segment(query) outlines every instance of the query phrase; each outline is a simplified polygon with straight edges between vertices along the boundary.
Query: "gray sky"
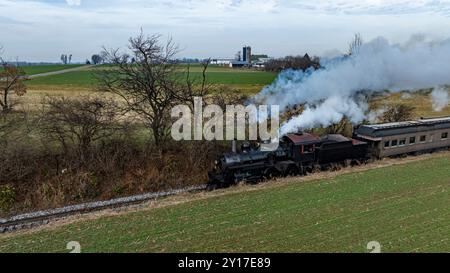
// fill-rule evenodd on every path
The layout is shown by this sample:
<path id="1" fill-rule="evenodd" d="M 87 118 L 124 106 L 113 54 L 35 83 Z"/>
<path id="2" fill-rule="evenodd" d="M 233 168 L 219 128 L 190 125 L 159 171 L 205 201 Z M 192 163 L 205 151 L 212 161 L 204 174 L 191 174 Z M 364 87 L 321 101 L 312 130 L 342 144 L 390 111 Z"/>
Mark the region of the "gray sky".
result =
<path id="1" fill-rule="evenodd" d="M 335 0 L 267 0 L 263 1 L 251 0 L 69 0 L 0 0 L 0 44 L 4 46 L 4 57 L 11 60 L 17 57 L 21 60 L 32 61 L 59 61 L 59 56 L 63 53 L 72 53 L 75 61 L 82 61 L 99 51 L 103 45 L 110 47 L 125 47 L 128 37 L 138 33 L 141 27 L 149 34 L 171 35 L 183 50 L 178 57 L 232 57 L 245 44 L 252 45 L 254 53 L 264 53 L 275 57 L 291 54 L 327 55 L 346 50 L 348 41 L 352 38 L 353 33 L 360 32 L 366 41 L 382 35 L 394 43 L 404 43 L 414 34 L 426 35 L 430 39 L 442 39 L 450 37 L 450 0 Z"/>

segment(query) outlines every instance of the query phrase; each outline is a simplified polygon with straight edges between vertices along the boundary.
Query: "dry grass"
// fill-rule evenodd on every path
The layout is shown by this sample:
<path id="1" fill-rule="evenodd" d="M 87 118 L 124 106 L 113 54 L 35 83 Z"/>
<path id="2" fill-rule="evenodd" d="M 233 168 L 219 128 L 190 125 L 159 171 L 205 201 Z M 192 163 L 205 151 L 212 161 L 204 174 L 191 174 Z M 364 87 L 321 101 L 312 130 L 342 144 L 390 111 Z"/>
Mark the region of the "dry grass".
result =
<path id="1" fill-rule="evenodd" d="M 450 105 L 445 108 L 441 111 L 437 112 L 433 110 L 432 103 L 430 98 L 429 91 L 425 91 L 421 92 L 413 93 L 407 96 L 402 93 L 392 94 L 385 96 L 378 97 L 371 102 L 372 106 L 376 109 L 382 108 L 385 106 L 392 104 L 397 104 L 401 103 L 415 107 L 414 114 L 416 118 L 427 117 L 450 116 Z"/>
<path id="2" fill-rule="evenodd" d="M 413 93 L 407 96 L 402 93 L 390 94 L 377 97 L 371 101 L 371 106 L 375 109 L 379 109 L 391 104 L 403 103 L 415 107 L 415 110 L 414 114 L 416 118 L 425 117 L 450 116 L 450 105 L 439 112 L 435 112 L 432 107 L 432 103 L 429 94 L 431 90 L 424 90 L 424 91 Z M 95 86 L 89 87 L 85 87 L 53 85 L 47 85 L 43 86 L 32 86 L 28 88 L 28 93 L 24 96 L 17 99 L 25 105 L 29 105 L 30 110 L 39 106 L 44 96 L 63 96 L 69 98 L 95 94 L 104 97 L 113 97 L 110 94 L 100 93 L 96 91 Z M 238 90 L 243 94 L 249 96 L 256 94 L 263 89 L 265 85 L 261 84 L 230 84 L 231 89 Z"/>

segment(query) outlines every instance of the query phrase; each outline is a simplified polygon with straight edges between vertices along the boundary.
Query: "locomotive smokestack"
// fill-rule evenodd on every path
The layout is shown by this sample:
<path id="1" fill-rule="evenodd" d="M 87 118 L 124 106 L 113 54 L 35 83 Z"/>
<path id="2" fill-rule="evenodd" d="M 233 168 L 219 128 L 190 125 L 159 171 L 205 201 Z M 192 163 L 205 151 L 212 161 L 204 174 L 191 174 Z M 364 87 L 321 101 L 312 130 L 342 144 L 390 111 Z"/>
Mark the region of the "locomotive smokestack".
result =
<path id="1" fill-rule="evenodd" d="M 237 152 L 237 145 L 236 140 L 233 140 L 232 143 L 232 152 L 235 153 Z"/>

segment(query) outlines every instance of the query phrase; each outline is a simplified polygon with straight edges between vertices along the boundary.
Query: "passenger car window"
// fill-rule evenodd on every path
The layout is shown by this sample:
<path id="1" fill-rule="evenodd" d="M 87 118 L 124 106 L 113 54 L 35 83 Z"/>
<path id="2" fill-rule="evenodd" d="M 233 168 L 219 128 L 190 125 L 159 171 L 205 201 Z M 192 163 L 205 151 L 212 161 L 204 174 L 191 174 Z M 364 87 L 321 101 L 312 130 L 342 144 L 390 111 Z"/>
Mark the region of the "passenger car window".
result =
<path id="1" fill-rule="evenodd" d="M 406 138 L 402 139 L 400 139 L 399 144 L 401 146 L 407 145 L 406 144 Z"/>
<path id="2" fill-rule="evenodd" d="M 447 139 L 448 138 L 448 134 L 446 131 L 444 134 L 443 132 L 441 138 L 443 139 Z"/>
<path id="3" fill-rule="evenodd" d="M 397 146 L 398 144 L 398 140 L 392 140 L 392 142 L 391 146 Z"/>
<path id="4" fill-rule="evenodd" d="M 412 144 L 415 144 L 416 140 L 416 137 L 410 137 L 410 142 L 408 143 Z"/>
<path id="5" fill-rule="evenodd" d="M 426 140 L 426 135 L 422 135 L 421 137 L 420 135 L 420 142 L 425 142 Z"/>
<path id="6" fill-rule="evenodd" d="M 384 144 L 385 149 L 386 148 L 390 147 L 390 141 L 386 141 Z"/>

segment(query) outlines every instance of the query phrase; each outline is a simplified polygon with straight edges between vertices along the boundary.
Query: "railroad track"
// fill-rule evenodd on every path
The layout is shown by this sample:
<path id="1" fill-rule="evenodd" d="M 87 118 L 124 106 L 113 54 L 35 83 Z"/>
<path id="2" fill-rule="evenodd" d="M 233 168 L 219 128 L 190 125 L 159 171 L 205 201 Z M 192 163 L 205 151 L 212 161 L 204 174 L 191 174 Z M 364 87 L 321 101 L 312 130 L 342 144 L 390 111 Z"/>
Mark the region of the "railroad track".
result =
<path id="1" fill-rule="evenodd" d="M 177 194 L 195 191 L 205 190 L 207 186 L 205 183 L 201 185 L 193 186 L 184 188 L 138 195 L 113 199 L 105 201 L 91 202 L 54 209 L 34 212 L 13 216 L 9 218 L 0 218 L 0 233 L 12 232 L 15 231 L 30 228 L 41 225 L 44 225 L 56 220 L 64 218 L 69 216 L 83 214 L 90 212 L 114 208 L 122 208 L 152 200 Z"/>

